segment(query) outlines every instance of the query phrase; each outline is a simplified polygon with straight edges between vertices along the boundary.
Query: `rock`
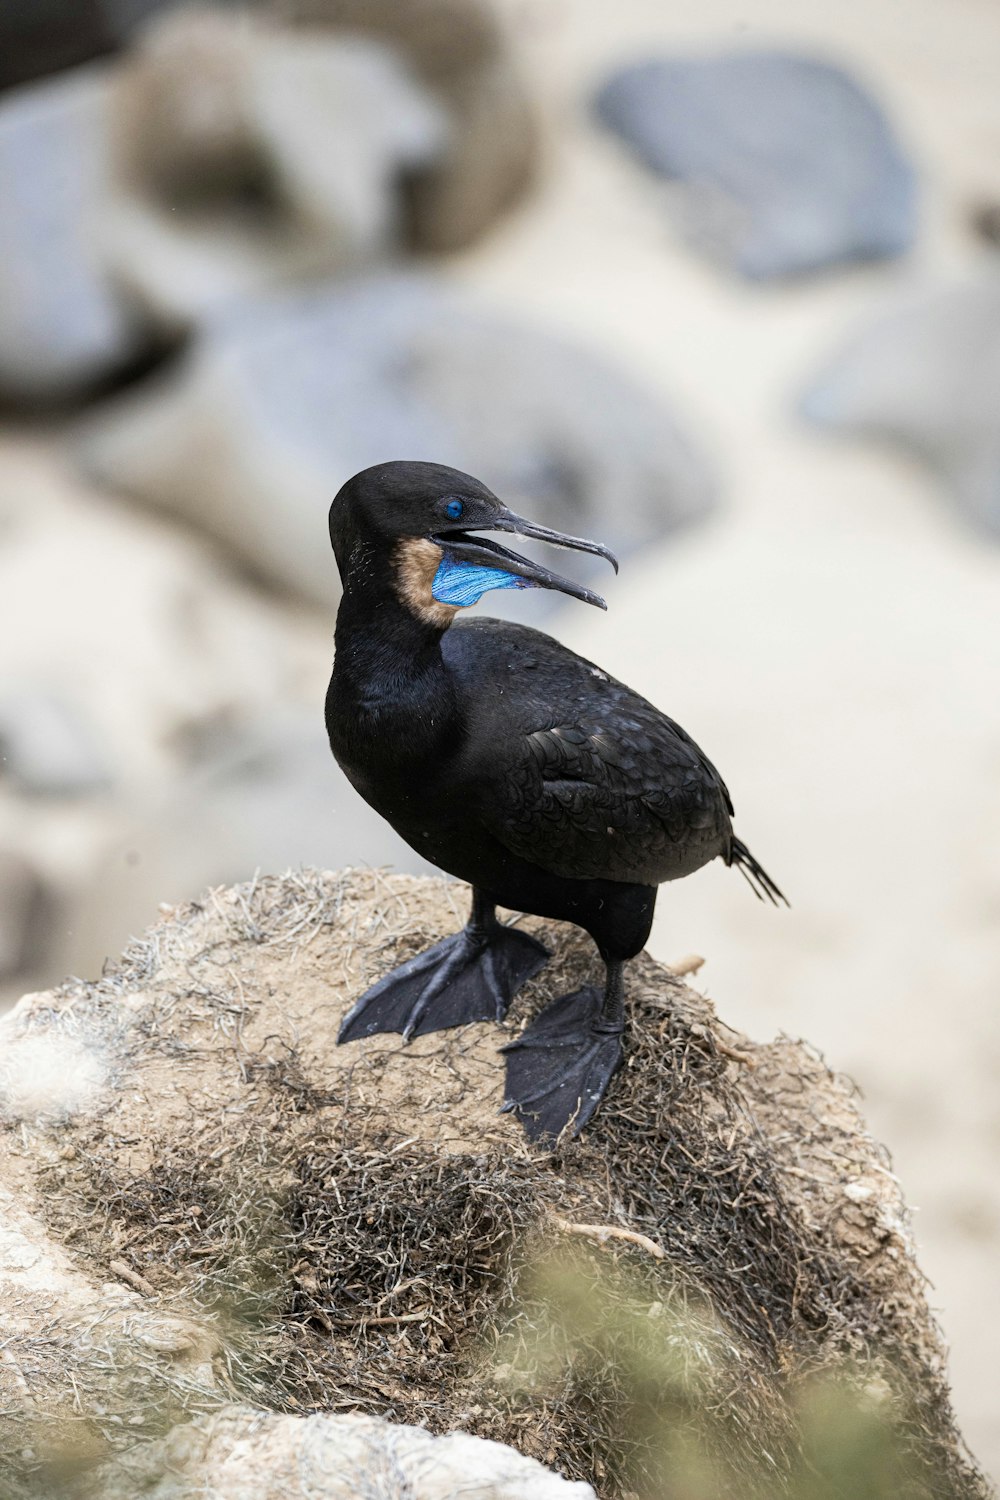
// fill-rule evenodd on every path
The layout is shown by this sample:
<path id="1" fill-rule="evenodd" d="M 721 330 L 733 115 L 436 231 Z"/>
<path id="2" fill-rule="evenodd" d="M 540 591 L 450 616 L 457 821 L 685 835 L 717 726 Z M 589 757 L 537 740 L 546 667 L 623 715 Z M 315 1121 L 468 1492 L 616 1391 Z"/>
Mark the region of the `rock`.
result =
<path id="1" fill-rule="evenodd" d="M 80 1500 L 129 1500 L 155 1486 L 155 1500 L 195 1500 L 210 1493 L 214 1500 L 283 1500 L 302 1494 L 302 1475 L 309 1474 L 309 1500 L 410 1500 L 544 1500 L 597 1500 L 589 1484 L 567 1481 L 503 1445 L 457 1432 L 435 1438 L 423 1428 L 391 1424 L 371 1417 L 318 1414 L 310 1417 L 266 1415 L 247 1407 L 228 1407 L 218 1414 L 177 1428 L 165 1439 L 135 1449 L 123 1459 L 102 1467 L 84 1488 Z"/>
<path id="2" fill-rule="evenodd" d="M 27 82 L 91 60 L 120 46 L 143 19 L 153 10 L 179 0 L 4 0 L 0 12 L 0 89 Z"/>
<path id="3" fill-rule="evenodd" d="M 0 1296 L 5 1332 L 5 1358 L 0 1364 L 0 1391 L 7 1416 L 3 1438 L 5 1500 L 66 1497 L 65 1482 L 105 1457 L 128 1431 L 118 1401 L 149 1399 L 154 1381 L 165 1411 L 183 1409 L 172 1399 L 176 1387 L 186 1388 L 193 1403 L 218 1401 L 211 1361 L 218 1344 L 207 1322 L 152 1303 L 109 1266 L 103 1283 L 54 1239 L 48 1226 L 29 1210 L 18 1187 L 0 1186 Z M 80 1049 L 68 1049 L 49 1038 L 47 1074 L 78 1063 Z M 10 1118 L 12 1062 L 5 1048 L 0 1068 L 0 1115 Z M 68 1115 L 19 1113 L 56 1131 L 66 1128 Z M 24 1054 L 25 1075 L 44 1065 L 38 1046 Z M 74 1150 L 69 1145 L 52 1154 L 56 1164 Z M 109 1387 L 106 1377 L 112 1370 L 116 1379 Z"/>
<path id="4" fill-rule="evenodd" d="M 339 1022 L 361 988 L 462 921 L 451 884 L 373 872 L 301 873 L 222 890 L 165 914 L 95 985 L 76 981 L 24 999 L 0 1024 L 0 1439 L 9 1494 L 63 1493 L 44 1479 L 77 1466 L 73 1500 L 148 1493 L 161 1497 L 373 1494 L 470 1495 L 571 1495 L 679 1494 L 685 1456 L 720 1481 L 711 1493 L 816 1495 L 806 1402 L 820 1379 L 838 1378 L 838 1439 L 856 1461 L 850 1481 L 829 1491 L 985 1500 L 990 1488 L 966 1458 L 950 1414 L 940 1338 L 928 1309 L 899 1187 L 860 1118 L 855 1091 L 802 1043 L 756 1044 L 717 1021 L 711 1003 L 644 956 L 629 966 L 629 1059 L 584 1138 L 549 1151 L 530 1146 L 501 1104 L 503 1028 L 488 1023 L 417 1038 L 407 1049 L 387 1035 L 337 1047 Z M 513 1026 L 593 975 L 598 955 L 577 930 L 527 919 L 554 956 L 514 1004 Z M 413 1427 L 498 1439 L 560 1468 L 576 1489 L 462 1435 L 441 1440 Z M 301 1416 L 349 1409 L 351 1418 Z"/>
<path id="5" fill-rule="evenodd" d="M 515 202 L 532 183 L 538 160 L 537 129 L 527 92 L 495 10 L 484 0 L 410 0 L 403 6 L 396 0 L 272 0 L 282 18 L 360 31 L 393 46 L 444 105 L 452 122 L 446 153 L 414 174 L 409 189 L 411 231 L 417 247 L 439 253 L 461 248 L 482 233 Z"/>
<path id="6" fill-rule="evenodd" d="M 913 451 L 936 469 L 947 482 L 961 510 L 979 526 L 1000 534 L 1000 283 L 1000 276 L 993 271 L 961 284 L 927 290 L 874 317 L 829 360 L 812 381 L 801 403 L 805 417 L 818 425 L 848 434 L 888 437 Z"/>
<path id="7" fill-rule="evenodd" d="M 113 284 L 101 240 L 112 196 L 108 173 L 107 139 L 110 86 L 107 72 L 95 67 L 24 88 L 0 100 L 0 351 L 0 395 L 32 402 L 76 395 L 136 359 L 147 343 Z"/>
<path id="8" fill-rule="evenodd" d="M 31 863 L 20 854 L 8 849 L 0 849 L 0 981 L 6 980 L 29 969 L 38 962 L 44 947 L 44 931 L 49 913 L 49 896 L 45 885 Z"/>
<path id="9" fill-rule="evenodd" d="M 714 486 L 704 466 L 663 406 L 593 354 L 530 328 L 491 316 L 427 277 L 390 277 L 274 298 L 211 324 L 180 371 L 136 391 L 89 420 L 77 449 L 86 470 L 110 485 L 207 527 L 260 576 L 329 608 L 338 584 L 325 541 L 325 515 L 336 489 L 355 471 L 393 456 L 444 461 L 480 476 L 513 507 L 522 506 L 547 524 L 580 534 L 596 531 L 611 546 L 628 554 L 709 510 Z"/>
<path id="10" fill-rule="evenodd" d="M 194 1500 L 210 1492 L 218 1500 L 280 1500 L 299 1494 L 302 1474 L 312 1472 L 308 1493 L 315 1500 L 394 1500 L 403 1484 L 412 1500 L 448 1500 L 459 1491 L 470 1500 L 595 1500 L 590 1485 L 565 1481 L 507 1447 L 457 1432 L 435 1438 L 422 1428 L 395 1425 L 369 1417 L 265 1415 L 260 1409 L 226 1403 L 211 1363 L 220 1351 L 208 1320 L 162 1305 L 146 1278 L 125 1260 L 112 1262 L 104 1283 L 72 1253 L 68 1254 L 12 1191 L 0 1186 L 0 1306 L 3 1310 L 6 1359 L 0 1365 L 6 1439 L 17 1433 L 17 1452 L 5 1447 L 4 1498 L 57 1494 L 79 1500 L 132 1500 L 137 1493 L 155 1493 L 156 1500 Z M 93 1099 L 79 1080 L 104 1077 L 94 1053 L 51 1036 L 6 1047 L 0 1062 L 0 1116 L 63 1129 Z M 213 1414 L 178 1423 L 165 1438 L 133 1446 L 128 1441 L 157 1405 L 166 1416 L 183 1412 L 185 1403 Z M 71 1108 L 51 1109 L 51 1090 L 60 1084 L 72 1089 Z M 73 1162 L 75 1148 L 63 1145 L 55 1161 Z M 33 1396 L 44 1388 L 52 1404 L 37 1409 Z M 40 1110 L 38 1104 L 40 1078 L 51 1086 Z M 63 1396 L 76 1392 L 76 1407 L 53 1394 L 60 1385 Z M 100 1464 L 124 1440 L 125 1453 Z"/>
<path id="11" fill-rule="evenodd" d="M 240 14 L 194 9 L 169 16 L 144 34 L 142 45 L 119 72 L 115 96 L 115 136 L 122 197 L 107 228 L 107 242 L 120 278 L 151 317 L 170 332 L 183 331 L 213 308 L 274 286 L 379 262 L 398 247 L 404 222 L 400 180 L 443 155 L 448 131 L 444 112 L 387 48 L 362 38 L 314 31 L 298 33 Z"/>
<path id="12" fill-rule="evenodd" d="M 0 396 L 31 402 L 76 397 L 176 339 L 213 309 L 271 288 L 384 264 L 409 244 L 443 250 L 468 241 L 497 216 L 524 186 L 534 155 L 534 132 L 500 32 L 484 10 L 456 8 L 453 0 L 422 0 L 419 7 L 344 5 L 324 26 L 287 26 L 288 8 L 276 4 L 274 16 L 182 7 L 145 28 L 140 45 L 110 70 L 96 66 L 19 91 L 0 103 Z M 112 39 L 129 32 L 152 4 L 103 1 L 90 19 Z"/>
<path id="13" fill-rule="evenodd" d="M 0 635 L 0 726 L 17 752 L 16 776 L 29 785 L 69 736 L 67 759 L 57 773 L 68 785 L 115 783 L 118 795 L 93 808 L 96 822 L 152 787 L 159 795 L 194 758 L 177 740 L 183 726 L 204 723 L 225 715 L 265 716 L 282 703 L 307 701 L 319 718 L 331 651 L 331 621 L 288 609 L 221 569 L 203 542 L 157 516 L 118 502 L 76 479 L 69 464 L 44 441 L 0 441 L 0 511 L 10 505 L 10 521 L 0 547 L 0 594 L 7 617 L 26 626 Z M 54 831 L 44 845 L 67 856 L 71 846 L 55 832 L 72 813 L 65 800 L 37 800 L 23 810 L 35 823 L 49 816 Z M 0 789 L 12 803 L 19 786 L 0 761 Z"/>
<path id="14" fill-rule="evenodd" d="M 117 828 L 82 884 L 72 906 L 71 935 L 58 944 L 59 972 L 98 974 L 107 956 L 120 950 L 132 933 L 140 930 L 160 900 L 182 901 L 207 888 L 252 878 L 257 869 L 287 869 L 324 862 L 340 866 L 383 867 L 416 874 L 436 873 L 356 794 L 330 753 L 321 711 L 322 683 L 317 684 L 316 705 L 309 708 L 277 703 L 265 712 L 258 708 L 218 724 L 201 726 L 196 757 L 188 770 Z M 458 902 L 467 899 L 459 887 Z"/>
<path id="15" fill-rule="evenodd" d="M 0 89 L 5 89 L 90 60 L 109 50 L 112 44 L 106 19 L 95 0 L 41 0 L 6 0 L 0 11 Z"/>
<path id="16" fill-rule="evenodd" d="M 110 769 L 80 708 L 66 697 L 33 689 L 8 691 L 0 695 L 0 780 L 7 779 L 19 791 L 27 794 L 55 797 L 78 796 L 108 790 L 112 780 Z"/>
<path id="17" fill-rule="evenodd" d="M 991 247 L 1000 246 L 1000 201 L 984 201 L 975 205 L 970 214 L 970 222 L 977 235 Z"/>
<path id="18" fill-rule="evenodd" d="M 596 110 L 602 121 L 624 139 L 650 169 L 685 185 L 684 207 L 687 231 L 695 243 L 749 279 L 764 280 L 800 275 L 847 262 L 900 255 L 912 246 L 916 230 L 916 186 L 914 174 L 880 107 L 847 72 L 828 63 L 791 53 L 763 51 L 643 61 L 614 75 L 596 97 Z"/>
<path id="19" fill-rule="evenodd" d="M 53 896 L 41 925 L 42 964 L 31 972 L 31 988 L 73 972 L 98 973 L 103 959 L 144 923 L 149 910 L 168 895 L 187 896 L 232 873 L 228 859 L 235 845 L 238 875 L 251 875 L 265 857 L 276 866 L 336 858 L 341 816 L 350 823 L 322 732 L 322 699 L 330 669 L 332 616 L 291 609 L 220 568 L 209 544 L 162 518 L 81 484 L 50 438 L 42 434 L 0 440 L 0 595 L 10 628 L 0 635 L 0 847 L 23 856 Z M 191 807 L 190 846 L 184 850 L 165 820 Z M 282 769 L 303 779 L 297 819 L 291 789 L 271 791 Z M 303 720 L 308 721 L 316 745 L 311 780 L 305 765 Z M 223 803 L 233 816 L 249 819 L 246 837 L 216 816 Z M 308 850 L 288 847 L 307 827 L 316 835 Z M 326 801 L 317 808 L 323 756 L 327 762 Z M 259 778 L 241 766 L 240 756 L 264 762 Z M 0 1011 L 17 996 L 0 980 Z M 100 911 L 102 927 L 89 930 L 83 912 Z M 208 745 L 212 724 L 232 725 Z M 274 724 L 263 747 L 257 725 Z M 158 871 L 155 884 L 146 884 L 147 867 Z M 163 846 L 179 860 L 166 864 Z"/>

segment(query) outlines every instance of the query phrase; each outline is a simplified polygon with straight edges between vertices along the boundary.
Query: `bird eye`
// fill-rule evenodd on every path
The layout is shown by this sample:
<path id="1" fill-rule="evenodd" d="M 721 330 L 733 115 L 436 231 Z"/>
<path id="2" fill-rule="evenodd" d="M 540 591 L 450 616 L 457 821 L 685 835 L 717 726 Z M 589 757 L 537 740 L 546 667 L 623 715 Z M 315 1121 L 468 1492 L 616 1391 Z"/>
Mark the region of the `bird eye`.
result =
<path id="1" fill-rule="evenodd" d="M 464 505 L 462 501 L 458 499 L 451 499 L 446 506 L 446 513 L 452 519 L 458 519 L 462 514 L 464 509 Z"/>

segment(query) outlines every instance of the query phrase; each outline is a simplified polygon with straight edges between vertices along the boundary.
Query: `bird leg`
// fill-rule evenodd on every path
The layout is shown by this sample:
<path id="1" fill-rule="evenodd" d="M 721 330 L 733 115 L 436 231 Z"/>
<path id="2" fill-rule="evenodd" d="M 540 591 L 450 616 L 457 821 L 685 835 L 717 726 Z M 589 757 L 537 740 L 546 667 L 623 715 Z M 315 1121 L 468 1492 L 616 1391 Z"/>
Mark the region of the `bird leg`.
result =
<path id="1" fill-rule="evenodd" d="M 623 1059 L 621 1040 L 624 1029 L 624 964 L 608 960 L 604 996 L 592 985 L 553 1001 L 517 1039 L 502 1049 L 507 1056 L 504 1111 L 516 1111 L 530 1140 L 556 1138 L 569 1124 L 572 1135 L 578 1135 L 595 1113 L 611 1079 Z"/>
<path id="2" fill-rule="evenodd" d="M 444 939 L 389 973 L 361 996 L 343 1020 L 338 1038 L 339 1044 L 383 1032 L 400 1032 L 406 1042 L 412 1037 L 476 1021 L 502 1020 L 513 996 L 546 963 L 550 952 L 528 934 L 501 924 L 495 917 L 495 904 L 483 893 L 474 889 L 471 919 L 459 933 Z"/>

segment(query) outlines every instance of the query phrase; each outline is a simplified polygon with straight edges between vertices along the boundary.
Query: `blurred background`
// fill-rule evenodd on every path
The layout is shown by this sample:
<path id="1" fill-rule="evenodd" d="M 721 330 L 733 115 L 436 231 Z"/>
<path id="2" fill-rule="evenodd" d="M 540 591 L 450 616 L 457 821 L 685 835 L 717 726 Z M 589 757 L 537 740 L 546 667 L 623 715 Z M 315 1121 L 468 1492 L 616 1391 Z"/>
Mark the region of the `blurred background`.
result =
<path id="1" fill-rule="evenodd" d="M 693 733 L 727 775 L 743 836 L 792 899 L 791 912 L 767 911 L 721 866 L 661 893 L 652 951 L 666 961 L 695 950 L 723 1019 L 757 1036 L 804 1035 L 858 1082 L 914 1209 L 920 1257 L 950 1346 L 957 1412 L 974 1454 L 1000 1475 L 997 1303 L 1000 1217 L 1000 9 L 987 0 L 353 0 L 279 0 L 191 7 L 164 0 L 2 0 L 0 36 L 0 1004 L 73 973 L 91 977 L 167 904 L 219 883 L 301 864 L 420 864 L 351 793 L 329 756 L 321 720 L 338 586 L 325 532 L 328 502 L 350 473 L 388 457 L 429 458 L 470 470 L 529 516 L 613 544 L 623 559 L 606 615 L 548 597 L 493 595 L 488 608 L 541 624 L 647 694 Z"/>

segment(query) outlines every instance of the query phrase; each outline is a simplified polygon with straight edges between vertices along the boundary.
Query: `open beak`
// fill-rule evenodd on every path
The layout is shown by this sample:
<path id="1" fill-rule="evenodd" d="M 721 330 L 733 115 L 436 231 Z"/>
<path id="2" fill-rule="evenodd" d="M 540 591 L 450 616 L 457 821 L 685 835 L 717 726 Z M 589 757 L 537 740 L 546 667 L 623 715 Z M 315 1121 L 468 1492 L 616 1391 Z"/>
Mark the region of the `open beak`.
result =
<path id="1" fill-rule="evenodd" d="M 492 539 L 471 534 L 480 530 L 509 532 L 544 541 L 553 545 L 598 555 L 608 560 L 618 573 L 618 563 L 611 551 L 600 543 L 567 535 L 535 524 L 504 509 L 481 526 L 446 528 L 436 533 L 434 539 L 444 550 L 450 560 L 501 571 L 524 580 L 524 585 L 554 589 L 603 609 L 607 608 L 605 600 L 598 594 L 511 551 Z"/>

